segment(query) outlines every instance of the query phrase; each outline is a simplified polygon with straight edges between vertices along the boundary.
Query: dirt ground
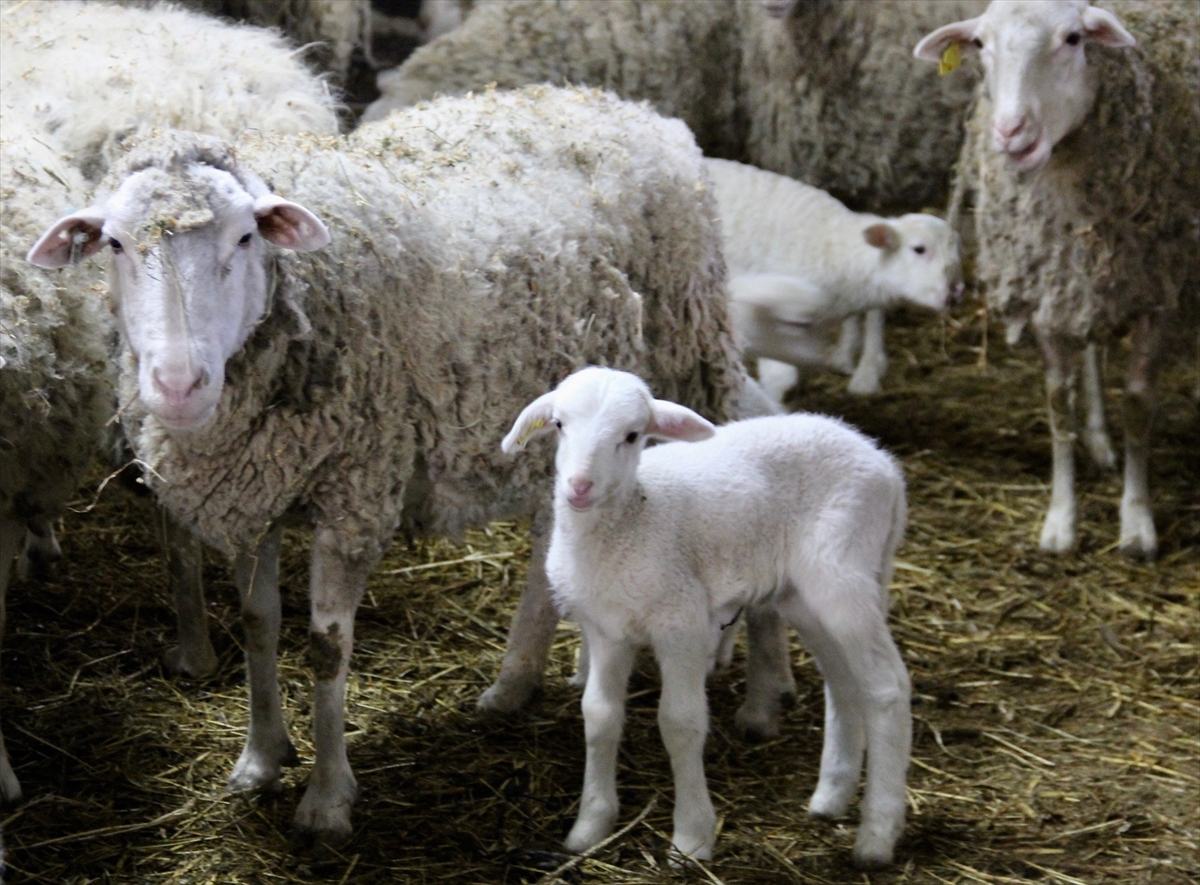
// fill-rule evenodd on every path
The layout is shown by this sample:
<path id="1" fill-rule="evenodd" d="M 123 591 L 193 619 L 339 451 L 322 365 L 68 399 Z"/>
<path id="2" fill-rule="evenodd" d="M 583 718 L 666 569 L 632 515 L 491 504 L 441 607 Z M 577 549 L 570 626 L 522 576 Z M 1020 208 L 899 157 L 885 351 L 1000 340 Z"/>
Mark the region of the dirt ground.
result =
<path id="1" fill-rule="evenodd" d="M 635 673 L 619 775 L 624 827 L 652 803 L 649 813 L 604 850 L 560 873 L 567 883 L 1091 883 L 1179 885 L 1200 880 L 1200 422 L 1189 394 L 1196 383 L 1195 354 L 1165 377 L 1153 444 L 1152 483 L 1162 551 L 1154 564 L 1129 561 L 1117 551 L 1119 477 L 1081 469 L 1081 545 L 1061 558 L 1038 553 L 1037 534 L 1048 497 L 1049 444 L 1036 354 L 990 341 L 987 369 L 978 367 L 979 325 L 966 307 L 949 323 L 902 315 L 889 328 L 890 372 L 880 397 L 853 399 L 838 375 L 811 376 L 793 393 L 792 406 L 843 415 L 901 457 L 909 481 L 911 520 L 893 588 L 893 629 L 914 680 L 914 756 L 909 778 L 910 818 L 893 870 L 865 875 L 848 865 L 857 812 L 836 825 L 808 820 L 804 812 L 819 763 L 822 723 L 821 680 L 799 645 L 793 654 L 800 695 L 777 740 L 749 746 L 731 728 L 742 691 L 742 657 L 710 683 L 712 726 L 706 754 L 709 783 L 721 823 L 714 861 L 682 872 L 666 867 L 672 804 L 670 771 L 656 727 L 657 678 L 648 660 Z M 69 514 L 60 527 L 65 559 L 49 579 L 20 581 L 10 590 L 0 706 L 8 748 L 29 800 L 3 819 L 9 882 L 74 883 L 466 883 L 533 882 L 569 860 L 560 844 L 575 814 L 584 758 L 578 691 L 568 686 L 578 632 L 561 627 L 543 695 L 528 713 L 511 719 L 481 718 L 473 703 L 496 674 L 529 550 L 525 528 L 499 523 L 463 543 L 398 543 L 375 575 L 359 617 L 347 722 L 349 752 L 361 790 L 352 840 L 338 853 L 315 855 L 293 847 L 290 823 L 311 763 L 305 536 L 288 535 L 283 573 L 284 617 L 281 658 L 285 714 L 302 759 L 275 796 L 244 797 L 223 790 L 248 721 L 237 609 L 226 566 L 214 558 L 206 569 L 213 634 L 222 662 L 214 678 L 192 682 L 164 673 L 160 656 L 173 639 L 173 620 L 149 505 L 112 484 L 89 512 Z M 1109 417 L 1118 418 L 1122 351 L 1109 353 Z M 77 504 L 85 510 L 101 474 Z"/>

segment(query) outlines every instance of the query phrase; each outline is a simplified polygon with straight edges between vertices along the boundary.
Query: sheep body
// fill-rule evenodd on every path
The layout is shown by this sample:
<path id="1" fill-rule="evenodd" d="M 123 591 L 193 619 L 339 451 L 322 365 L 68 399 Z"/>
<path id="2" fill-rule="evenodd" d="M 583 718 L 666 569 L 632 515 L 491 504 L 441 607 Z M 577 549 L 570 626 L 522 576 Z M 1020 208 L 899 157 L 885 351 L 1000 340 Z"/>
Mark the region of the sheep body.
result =
<path id="1" fill-rule="evenodd" d="M 810 812 L 822 816 L 843 814 L 857 784 L 864 745 L 869 745 L 867 789 L 855 858 L 864 867 L 888 863 L 903 826 L 905 775 L 911 731 L 908 676 L 887 630 L 888 584 L 905 523 L 904 481 L 896 462 L 860 434 L 835 419 L 805 414 L 744 420 L 716 429 L 685 408 L 652 398 L 644 382 L 627 373 L 589 367 L 525 408 L 502 445 L 513 452 L 538 432 L 558 432 L 555 520 L 546 566 L 556 600 L 565 615 L 581 623 L 591 660 L 583 703 L 589 762 L 578 819 L 566 843 L 571 850 L 584 850 L 607 836 L 616 818 L 615 751 L 623 716 L 625 685 L 637 647 L 652 647 L 664 676 L 659 722 L 676 777 L 675 847 L 686 855 L 711 858 L 715 818 L 704 782 L 702 752 L 707 725 L 703 681 L 723 637 L 742 612 L 771 607 L 800 632 L 828 680 L 826 749 Z M 688 440 L 642 451 L 646 439 Z M 746 679 L 752 690 L 760 675 L 752 665 Z"/>
<path id="2" fill-rule="evenodd" d="M 480 0 L 462 26 L 416 51 L 401 67 L 378 77 L 382 98 L 369 108 L 363 119 L 378 119 L 394 109 L 437 94 L 461 93 L 493 82 L 503 89 L 533 82 L 584 83 L 609 89 L 625 97 L 650 100 L 660 112 L 687 121 L 706 154 L 745 162 L 811 183 L 857 208 L 879 210 L 943 205 L 962 136 L 962 121 L 972 95 L 969 87 L 953 78 L 942 78 L 906 60 L 910 46 L 925 32 L 948 16 L 978 14 L 986 4 L 972 0 L 848 3 L 814 0 L 798 4 L 785 21 L 774 20 L 756 0 L 664 3 L 641 0 L 512 0 L 503 3 Z"/>
<path id="3" fill-rule="evenodd" d="M 58 0 L 14 6 L 6 11 L 0 62 L 0 92 L 8 103 L 20 96 L 22 113 L 40 123 L 88 178 L 97 180 L 122 149 L 122 142 L 138 131 L 171 126 L 233 138 L 245 131 L 337 133 L 336 103 L 326 84 L 305 67 L 294 48 L 268 29 L 231 24 L 175 7 L 128 8 L 108 3 Z"/>
<path id="4" fill-rule="evenodd" d="M 164 252 L 153 231 L 168 229 L 183 250 L 189 233 L 215 231 L 212 180 L 259 191 L 251 170 L 260 169 L 284 195 L 299 198 L 335 231 L 331 249 L 262 258 L 264 317 L 245 326 L 240 344 L 211 369 L 226 378 L 211 415 L 180 433 L 145 406 L 159 396 L 144 380 L 150 358 L 126 353 L 120 389 L 128 435 L 139 457 L 154 467 L 154 490 L 177 518 L 235 559 L 235 579 L 244 597 L 252 716 L 245 749 L 230 781 L 238 789 L 269 786 L 291 753 L 279 705 L 274 653 L 278 622 L 278 524 L 295 515 L 314 527 L 312 581 L 316 767 L 296 816 L 300 830 L 333 839 L 346 836 L 355 788 L 342 737 L 342 707 L 355 608 L 369 573 L 402 518 L 412 530 L 449 533 L 496 516 L 534 513 L 544 505 L 547 469 L 503 461 L 494 450 L 508 418 L 532 392 L 589 360 L 638 369 L 713 418 L 728 417 L 746 381 L 728 327 L 718 225 L 704 182 L 700 154 L 686 126 L 601 93 L 540 87 L 436 102 L 338 139 L 305 136 L 248 138 L 236 148 L 184 133 L 169 133 L 131 152 L 110 174 L 104 211 L 116 231 L 150 230 L 145 262 Z M 555 622 L 535 539 L 535 557 L 519 616 L 536 622 L 535 637 L 511 654 L 492 697 L 511 691 L 521 703 L 537 684 Z M 35 258 L 78 220 L 74 215 L 50 230 L 30 253 Z M 121 309 L 127 337 L 139 320 Z"/>

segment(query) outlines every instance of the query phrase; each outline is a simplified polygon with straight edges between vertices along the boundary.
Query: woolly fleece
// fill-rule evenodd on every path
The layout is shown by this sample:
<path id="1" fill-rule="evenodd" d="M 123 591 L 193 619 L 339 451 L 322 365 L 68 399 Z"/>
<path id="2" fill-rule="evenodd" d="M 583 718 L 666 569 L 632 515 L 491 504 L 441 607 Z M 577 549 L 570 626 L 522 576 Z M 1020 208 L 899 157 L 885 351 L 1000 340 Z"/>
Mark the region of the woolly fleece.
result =
<path id="1" fill-rule="evenodd" d="M 525 403 L 588 362 L 640 373 L 662 395 L 689 405 L 717 422 L 728 418 L 745 380 L 728 324 L 719 231 L 695 142 L 684 125 L 596 91 L 535 88 L 434 102 L 364 128 L 346 139 L 304 137 L 250 139 L 233 152 L 215 140 L 179 133 L 148 141 L 111 172 L 108 187 L 147 164 L 172 170 L 197 159 L 232 171 L 254 170 L 282 195 L 306 205 L 329 226 L 334 243 L 312 254 L 276 253 L 274 305 L 240 353 L 231 358 L 214 422 L 195 434 L 171 436 L 136 403 L 136 370 L 126 352 L 121 388 L 127 433 L 138 455 L 153 466 L 152 481 L 163 503 L 208 541 L 227 552 L 251 547 L 271 523 L 289 513 L 333 532 L 345 554 L 378 555 L 402 518 L 411 530 L 450 533 L 497 516 L 531 512 L 549 503 L 550 458 L 508 459 L 498 443 Z"/>

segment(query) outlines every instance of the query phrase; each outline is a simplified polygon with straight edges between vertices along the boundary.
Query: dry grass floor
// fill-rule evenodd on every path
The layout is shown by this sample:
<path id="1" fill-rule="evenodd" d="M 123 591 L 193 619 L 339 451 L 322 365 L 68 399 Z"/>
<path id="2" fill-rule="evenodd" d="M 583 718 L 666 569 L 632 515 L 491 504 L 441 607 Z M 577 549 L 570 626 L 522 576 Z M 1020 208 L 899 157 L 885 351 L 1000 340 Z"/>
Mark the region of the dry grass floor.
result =
<path id="1" fill-rule="evenodd" d="M 833 825 L 809 821 L 804 812 L 820 758 L 821 684 L 809 658 L 795 649 L 800 698 L 778 740 L 750 747 L 730 729 L 741 691 L 742 662 L 712 680 L 708 775 L 722 824 L 714 862 L 680 873 L 664 867 L 671 806 L 669 769 L 655 725 L 656 679 L 648 661 L 634 677 L 620 777 L 624 825 L 655 799 L 651 813 L 610 846 L 561 876 L 573 883 L 1115 883 L 1186 883 L 1200 878 L 1200 672 L 1197 653 L 1200 600 L 1200 425 L 1188 393 L 1195 367 L 1173 371 L 1165 385 L 1154 444 L 1153 481 L 1162 552 L 1156 564 L 1131 563 L 1115 550 L 1119 479 L 1082 470 L 1082 549 L 1064 558 L 1039 554 L 1035 537 L 1048 495 L 1049 449 L 1037 359 L 993 343 L 988 370 L 976 367 L 977 327 L 900 319 L 889 332 L 892 366 L 885 395 L 865 401 L 846 396 L 842 377 L 814 377 L 795 393 L 796 405 L 846 416 L 902 457 L 910 484 L 911 524 L 894 588 L 893 627 L 914 679 L 915 747 L 909 786 L 910 822 L 894 870 L 865 876 L 847 864 L 855 820 Z M 375 576 L 360 616 L 348 713 L 349 749 L 362 791 L 354 837 L 340 855 L 316 857 L 293 850 L 289 823 L 307 776 L 306 764 L 287 773 L 281 794 L 248 799 L 222 791 L 245 732 L 246 712 L 235 596 L 222 563 L 208 567 L 211 615 L 222 667 L 212 680 L 191 682 L 164 674 L 159 660 L 174 631 L 147 503 L 111 486 L 90 513 L 70 515 L 61 527 L 65 559 L 54 578 L 12 587 L 0 702 L 10 752 L 30 800 L 3 820 L 11 883 L 524 882 L 564 862 L 561 843 L 575 810 L 584 765 L 578 695 L 563 679 L 571 672 L 576 634 L 562 627 L 542 698 L 527 715 L 507 720 L 479 718 L 472 704 L 496 673 L 529 548 L 523 528 L 498 524 L 458 545 L 439 541 L 396 547 Z M 310 761 L 305 537 L 292 534 L 285 555 L 282 661 L 286 714 L 303 760 Z M 1109 384 L 1114 417 L 1119 372 Z"/>

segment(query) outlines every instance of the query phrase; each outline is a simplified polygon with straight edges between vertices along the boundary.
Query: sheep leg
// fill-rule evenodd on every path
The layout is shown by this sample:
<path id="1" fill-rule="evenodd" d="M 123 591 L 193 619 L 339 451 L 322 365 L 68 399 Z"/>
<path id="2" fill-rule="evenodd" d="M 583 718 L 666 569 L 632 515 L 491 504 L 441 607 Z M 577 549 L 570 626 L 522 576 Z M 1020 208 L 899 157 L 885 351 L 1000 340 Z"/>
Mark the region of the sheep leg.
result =
<path id="1" fill-rule="evenodd" d="M 1124 488 L 1120 511 L 1120 547 L 1124 553 L 1153 559 L 1157 549 L 1157 538 L 1152 513 L 1148 483 L 1148 459 L 1150 430 L 1155 406 L 1154 388 L 1160 327 L 1147 316 L 1141 316 L 1135 324 L 1131 338 L 1131 354 L 1124 400 L 1125 446 Z"/>
<path id="2" fill-rule="evenodd" d="M 581 852 L 602 840 L 611 833 L 619 812 L 616 784 L 617 753 L 624 721 L 627 684 L 636 654 L 636 648 L 628 643 L 612 641 L 598 632 L 588 632 L 590 663 L 588 679 L 582 701 L 582 711 L 585 725 L 586 759 L 584 782 L 579 814 L 565 842 L 567 850 Z"/>
<path id="3" fill-rule="evenodd" d="M 526 705 L 542 687 L 544 671 L 559 618 L 550 595 L 549 581 L 544 570 L 550 535 L 549 513 L 538 513 L 531 530 L 532 548 L 527 581 L 510 628 L 508 645 L 498 679 L 479 699 L 477 707 L 481 712 L 512 713 Z"/>
<path id="4" fill-rule="evenodd" d="M 6 624 L 6 593 L 13 567 L 13 562 L 19 551 L 25 536 L 25 526 L 20 522 L 13 519 L 0 520 L 0 640 L 2 640 Z M 10 764 L 2 733 L 0 731 L 0 798 L 6 804 L 16 804 L 22 800 L 22 788 Z"/>
<path id="5" fill-rule="evenodd" d="M 863 351 L 857 367 L 848 385 L 848 391 L 853 394 L 874 394 L 881 392 L 881 380 L 887 370 L 887 360 L 884 341 L 884 313 L 880 307 L 866 311 L 864 326 Z"/>
<path id="6" fill-rule="evenodd" d="M 344 729 L 345 711 L 345 690 L 353 644 L 354 617 L 377 557 L 363 556 L 351 558 L 344 553 L 334 533 L 326 528 L 318 528 L 314 535 L 311 568 L 310 662 L 314 672 L 313 733 L 315 760 L 307 789 L 297 809 L 295 823 L 299 832 L 314 841 L 335 845 L 346 840 L 351 833 L 350 812 L 359 790 L 346 753 Z"/>
<path id="7" fill-rule="evenodd" d="M 761 357 L 758 360 L 758 377 L 760 385 L 770 398 L 778 403 L 782 403 L 786 394 L 797 382 L 799 375 L 797 368 L 789 363 Z"/>
<path id="8" fill-rule="evenodd" d="M 1042 527 L 1039 544 L 1041 549 L 1053 552 L 1067 552 L 1076 545 L 1076 501 L 1074 489 L 1075 462 L 1074 457 L 1075 430 L 1073 349 L 1063 341 L 1045 336 L 1039 336 L 1046 363 L 1046 385 L 1052 441 L 1053 463 L 1051 502 Z"/>
<path id="9" fill-rule="evenodd" d="M 586 634 L 581 633 L 580 640 L 580 645 L 577 657 L 576 671 L 568 680 L 569 684 L 573 687 L 582 689 L 586 687 L 590 666 L 590 659 L 587 641 Z"/>
<path id="10" fill-rule="evenodd" d="M 238 554 L 234 564 L 234 580 L 239 592 L 245 645 L 247 678 L 250 698 L 250 714 L 246 742 L 228 782 L 229 790 L 277 789 L 281 766 L 296 763 L 296 752 L 289 739 L 283 719 L 278 682 L 277 649 L 281 612 L 278 582 L 278 564 L 281 530 L 276 527 L 270 530 L 255 551 Z"/>
<path id="11" fill-rule="evenodd" d="M 206 677 L 215 671 L 218 663 L 216 654 L 209 637 L 202 574 L 202 546 L 192 532 L 180 525 L 160 506 L 158 516 L 160 536 L 167 559 L 169 581 L 175 606 L 179 640 L 179 645 L 166 650 L 163 657 L 165 666 L 171 671 L 196 678 Z"/>
<path id="12" fill-rule="evenodd" d="M 39 578 L 51 575 L 54 564 L 61 560 L 62 552 L 54 531 L 52 520 L 42 517 L 30 520 L 26 525 L 25 542 L 17 563 L 16 571 L 19 578 L 26 579 L 34 572 Z"/>
<path id="13" fill-rule="evenodd" d="M 716 817 L 707 788 L 703 759 L 703 751 L 708 725 L 707 699 L 705 690 L 706 660 L 703 637 L 686 636 L 666 647 L 655 646 L 663 681 L 658 713 L 659 729 L 671 761 L 675 787 L 675 799 L 673 845 L 680 854 L 702 860 L 711 860 L 714 845 Z"/>
<path id="14" fill-rule="evenodd" d="M 1115 455 L 1107 429 L 1104 404 L 1103 381 L 1100 366 L 1099 349 L 1095 344 L 1089 343 L 1084 351 L 1082 379 L 1086 406 L 1086 425 L 1084 435 L 1084 443 L 1094 463 L 1104 469 L 1112 469 L 1116 464 Z"/>
<path id="15" fill-rule="evenodd" d="M 861 314 L 852 314 L 843 320 L 837 344 L 828 359 L 828 367 L 842 374 L 850 375 L 854 372 L 862 343 Z"/>
<path id="16" fill-rule="evenodd" d="M 747 635 L 746 699 L 737 712 L 735 722 L 747 740 L 756 741 L 778 736 L 779 720 L 783 710 L 791 707 L 795 703 L 796 687 L 791 667 L 787 627 L 774 605 L 752 606 L 746 611 Z"/>

